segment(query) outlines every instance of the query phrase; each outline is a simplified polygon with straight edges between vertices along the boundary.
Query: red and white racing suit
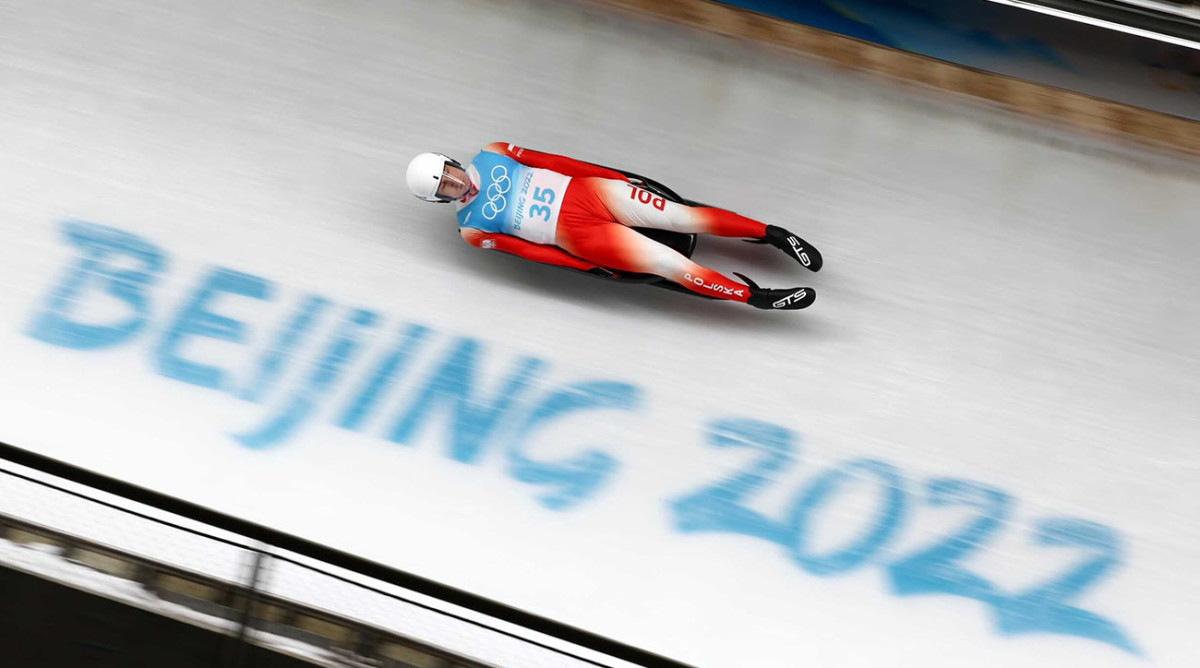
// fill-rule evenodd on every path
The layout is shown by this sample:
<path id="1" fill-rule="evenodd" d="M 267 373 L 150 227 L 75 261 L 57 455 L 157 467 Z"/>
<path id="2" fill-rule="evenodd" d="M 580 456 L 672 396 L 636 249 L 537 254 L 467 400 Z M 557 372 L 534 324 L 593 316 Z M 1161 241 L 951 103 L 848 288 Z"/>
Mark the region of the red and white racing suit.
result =
<path id="1" fill-rule="evenodd" d="M 533 242 L 511 234 L 485 231 L 467 224 L 460 228 L 463 238 L 477 247 L 496 249 L 536 261 L 584 270 L 600 267 L 617 271 L 658 275 L 704 295 L 743 302 L 751 296 L 748 286 L 694 262 L 678 252 L 635 231 L 632 227 L 654 228 L 684 233 L 700 233 L 727 237 L 762 238 L 766 230 L 765 224 L 723 209 L 687 206 L 666 200 L 629 183 L 622 173 L 562 156 L 544 153 L 497 142 L 486 146 L 485 151 L 503 155 L 529 167 L 556 172 L 569 178 L 557 212 L 557 227 L 553 231 L 554 245 Z M 460 207 L 476 196 L 474 192 L 460 203 Z"/>

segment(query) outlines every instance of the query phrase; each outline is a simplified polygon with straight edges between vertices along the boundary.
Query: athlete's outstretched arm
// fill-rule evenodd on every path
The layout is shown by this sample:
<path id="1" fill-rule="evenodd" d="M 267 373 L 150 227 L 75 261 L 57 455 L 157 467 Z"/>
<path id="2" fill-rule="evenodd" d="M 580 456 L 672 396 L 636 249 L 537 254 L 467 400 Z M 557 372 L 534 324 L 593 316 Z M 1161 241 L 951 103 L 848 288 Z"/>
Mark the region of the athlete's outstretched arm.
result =
<path id="1" fill-rule="evenodd" d="M 620 172 L 564 156 L 536 151 L 501 142 L 493 142 L 486 146 L 484 150 L 507 156 L 523 164 L 531 167 L 547 169 L 572 177 L 597 177 L 627 181 L 626 177 Z"/>
<path id="2" fill-rule="evenodd" d="M 508 234 L 490 233 L 468 227 L 460 227 L 460 234 L 465 241 L 478 248 L 493 249 L 512 254 L 537 262 L 555 265 L 583 271 L 602 270 L 599 266 L 570 254 L 556 246 L 537 244 Z"/>

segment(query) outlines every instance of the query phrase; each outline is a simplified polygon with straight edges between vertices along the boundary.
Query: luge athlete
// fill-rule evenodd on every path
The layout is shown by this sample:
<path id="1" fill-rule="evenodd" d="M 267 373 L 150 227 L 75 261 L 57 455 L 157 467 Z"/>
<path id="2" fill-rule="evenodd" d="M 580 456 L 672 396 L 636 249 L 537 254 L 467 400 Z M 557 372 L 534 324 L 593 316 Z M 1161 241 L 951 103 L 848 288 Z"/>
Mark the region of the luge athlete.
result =
<path id="1" fill-rule="evenodd" d="M 808 307 L 816 299 L 813 288 L 765 289 L 735 272 L 745 283 L 735 281 L 630 228 L 638 227 L 745 238 L 777 247 L 809 270 L 818 271 L 823 264 L 820 253 L 800 237 L 780 227 L 768 225 L 726 210 L 708 206 L 689 206 L 669 201 L 633 184 L 620 172 L 561 156 L 495 142 L 487 146 L 466 166 L 440 153 L 424 153 L 411 160 L 407 170 L 407 184 L 414 195 L 429 202 L 456 202 L 461 237 L 476 247 L 503 251 L 536 261 L 604 275 L 626 272 L 657 275 L 706 296 L 746 303 L 757 308 L 793 310 Z"/>

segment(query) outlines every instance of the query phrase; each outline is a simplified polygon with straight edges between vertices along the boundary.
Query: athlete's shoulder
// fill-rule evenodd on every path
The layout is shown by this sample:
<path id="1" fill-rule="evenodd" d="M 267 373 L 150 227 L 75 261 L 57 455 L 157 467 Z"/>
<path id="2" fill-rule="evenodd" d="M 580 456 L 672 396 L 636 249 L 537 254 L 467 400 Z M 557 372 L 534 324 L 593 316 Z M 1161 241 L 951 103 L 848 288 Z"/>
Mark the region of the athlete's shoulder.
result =
<path id="1" fill-rule="evenodd" d="M 493 142 L 483 147 L 478 154 L 473 157 L 471 161 L 472 164 L 494 164 L 497 162 L 521 162 L 517 159 L 523 149 L 510 144 L 499 142 Z"/>
<path id="2" fill-rule="evenodd" d="M 483 148 L 483 152 L 488 152 L 497 154 L 516 159 L 519 159 L 526 149 L 511 143 L 503 142 L 491 142 Z"/>
<path id="3" fill-rule="evenodd" d="M 459 229 L 461 239 L 476 247 L 488 249 L 495 247 L 494 235 L 477 228 L 462 226 Z"/>
<path id="4" fill-rule="evenodd" d="M 508 155 L 509 148 L 515 148 L 512 144 L 498 141 L 489 143 L 482 148 L 482 151 L 504 155 Z"/>

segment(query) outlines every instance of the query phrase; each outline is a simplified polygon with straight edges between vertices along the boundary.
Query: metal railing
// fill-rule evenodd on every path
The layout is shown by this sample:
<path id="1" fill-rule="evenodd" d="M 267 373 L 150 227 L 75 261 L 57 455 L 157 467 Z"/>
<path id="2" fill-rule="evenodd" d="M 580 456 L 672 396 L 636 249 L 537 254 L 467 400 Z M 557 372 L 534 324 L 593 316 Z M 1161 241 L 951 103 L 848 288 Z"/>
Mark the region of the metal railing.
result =
<path id="1" fill-rule="evenodd" d="M 213 630 L 221 635 L 225 648 L 217 665 L 240 668 L 251 665 L 252 648 L 266 648 L 319 665 L 376 666 L 380 668 L 479 668 L 484 666 L 688 668 L 685 664 L 465 591 L 0 442 L 0 564 Z"/>

